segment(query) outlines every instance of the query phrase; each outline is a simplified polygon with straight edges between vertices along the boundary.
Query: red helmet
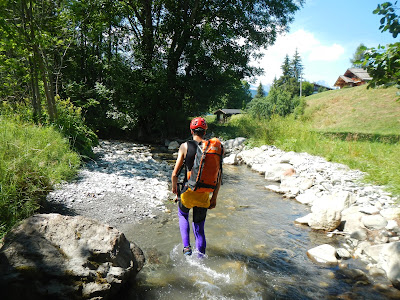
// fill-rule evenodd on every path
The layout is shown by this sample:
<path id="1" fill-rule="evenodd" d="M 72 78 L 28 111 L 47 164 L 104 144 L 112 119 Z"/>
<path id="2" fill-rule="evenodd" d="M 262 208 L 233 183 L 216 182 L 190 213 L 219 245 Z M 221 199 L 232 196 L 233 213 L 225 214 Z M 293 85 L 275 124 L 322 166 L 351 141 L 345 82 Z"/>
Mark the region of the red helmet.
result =
<path id="1" fill-rule="evenodd" d="M 193 119 L 190 124 L 190 129 L 195 130 L 193 129 L 201 128 L 205 130 L 207 130 L 208 127 L 206 122 L 204 118 L 200 117 L 197 117 Z"/>

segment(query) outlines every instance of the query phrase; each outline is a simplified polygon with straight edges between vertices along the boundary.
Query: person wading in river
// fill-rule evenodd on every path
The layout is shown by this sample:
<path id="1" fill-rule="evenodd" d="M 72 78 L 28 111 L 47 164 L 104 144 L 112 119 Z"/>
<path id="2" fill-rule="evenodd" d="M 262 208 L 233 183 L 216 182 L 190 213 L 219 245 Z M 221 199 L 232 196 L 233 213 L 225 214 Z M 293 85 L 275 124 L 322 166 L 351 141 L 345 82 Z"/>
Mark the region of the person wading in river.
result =
<path id="1" fill-rule="evenodd" d="M 190 243 L 189 209 L 193 208 L 193 230 L 196 241 L 196 248 L 199 253 L 199 258 L 205 254 L 206 246 L 206 241 L 204 228 L 207 210 L 215 208 L 218 192 L 221 184 L 222 168 L 222 161 L 223 149 L 218 139 L 212 139 L 209 141 L 203 140 L 207 129 L 207 123 L 203 118 L 197 117 L 192 120 L 190 124 L 190 128 L 193 140 L 181 144 L 175 166 L 171 176 L 172 186 L 172 192 L 177 195 L 178 211 L 179 223 L 183 246 L 183 251 L 184 255 L 191 255 L 192 251 Z M 218 155 L 213 157 L 213 159 L 218 156 L 218 164 L 215 169 L 216 179 L 215 184 L 212 188 L 198 187 L 190 188 L 190 182 L 193 182 L 193 177 L 190 181 L 191 170 L 195 171 L 196 166 L 195 159 L 200 160 L 198 147 L 205 149 L 217 149 Z M 182 195 L 179 188 L 178 179 L 179 174 L 183 167 L 186 167 L 188 175 L 185 174 L 185 180 L 182 190 Z M 214 147 L 208 146 L 210 141 L 215 142 Z M 212 195 L 210 199 L 210 191 L 212 191 Z M 189 182 L 187 182 L 186 177 L 188 177 Z"/>

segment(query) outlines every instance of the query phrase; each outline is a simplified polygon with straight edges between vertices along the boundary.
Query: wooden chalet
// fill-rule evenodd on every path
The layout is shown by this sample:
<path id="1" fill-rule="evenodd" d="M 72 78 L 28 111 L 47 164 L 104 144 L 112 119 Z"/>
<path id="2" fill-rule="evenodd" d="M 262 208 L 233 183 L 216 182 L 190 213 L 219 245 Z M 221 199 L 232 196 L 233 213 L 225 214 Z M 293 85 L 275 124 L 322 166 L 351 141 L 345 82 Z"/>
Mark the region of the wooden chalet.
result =
<path id="1" fill-rule="evenodd" d="M 372 79 L 371 77 L 366 70 L 359 68 L 349 68 L 344 74 L 339 76 L 334 85 L 334 86 L 338 86 L 340 88 L 347 86 L 351 87 L 358 86 L 365 84 Z"/>
<path id="2" fill-rule="evenodd" d="M 233 115 L 241 114 L 242 112 L 242 110 L 238 109 L 220 109 L 216 111 L 215 110 L 214 114 L 217 115 L 217 121 L 221 122 L 225 122 L 227 119 Z"/>

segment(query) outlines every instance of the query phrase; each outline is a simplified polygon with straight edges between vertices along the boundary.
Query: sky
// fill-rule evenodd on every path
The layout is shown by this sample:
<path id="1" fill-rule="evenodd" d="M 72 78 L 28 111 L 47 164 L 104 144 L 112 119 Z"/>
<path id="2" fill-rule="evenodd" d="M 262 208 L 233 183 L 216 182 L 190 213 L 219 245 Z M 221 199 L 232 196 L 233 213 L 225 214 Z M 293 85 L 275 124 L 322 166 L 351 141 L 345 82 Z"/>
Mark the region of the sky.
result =
<path id="1" fill-rule="evenodd" d="M 358 46 L 362 43 L 368 47 L 376 47 L 380 44 L 384 45 L 391 43 L 398 42 L 400 38 L 394 39 L 389 32 L 382 33 L 379 29 L 381 16 L 372 14 L 374 9 L 386 0 L 306 0 L 304 6 L 294 15 L 294 22 L 289 25 L 290 29 L 285 35 L 278 36 L 274 45 L 262 50 L 264 58 L 252 63 L 263 68 L 264 74 L 255 78 L 251 84 L 254 89 L 261 83 L 266 91 L 275 77 L 279 78 L 282 73 L 280 68 L 287 53 L 291 59 L 297 48 L 301 57 L 304 68 L 303 73 L 303 79 L 310 82 L 316 82 L 332 88 L 339 75 L 343 75 L 347 69 L 351 67 L 350 60 L 353 56 Z"/>

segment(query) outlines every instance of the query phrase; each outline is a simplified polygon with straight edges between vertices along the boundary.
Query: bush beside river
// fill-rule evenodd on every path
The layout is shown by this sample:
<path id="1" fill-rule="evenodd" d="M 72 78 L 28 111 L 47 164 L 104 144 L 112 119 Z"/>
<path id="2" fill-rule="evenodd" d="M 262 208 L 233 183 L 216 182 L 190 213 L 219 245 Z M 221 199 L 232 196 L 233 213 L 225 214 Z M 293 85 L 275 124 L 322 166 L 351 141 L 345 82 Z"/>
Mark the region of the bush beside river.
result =
<path id="1" fill-rule="evenodd" d="M 42 202 L 48 193 L 53 187 L 57 183 L 70 179 L 76 174 L 81 162 L 79 155 L 71 150 L 67 140 L 57 131 L 50 127 L 44 127 L 20 122 L 0 115 L 0 238 L 17 222 L 31 215 L 38 210 Z"/>

